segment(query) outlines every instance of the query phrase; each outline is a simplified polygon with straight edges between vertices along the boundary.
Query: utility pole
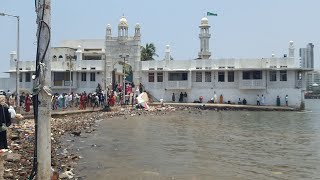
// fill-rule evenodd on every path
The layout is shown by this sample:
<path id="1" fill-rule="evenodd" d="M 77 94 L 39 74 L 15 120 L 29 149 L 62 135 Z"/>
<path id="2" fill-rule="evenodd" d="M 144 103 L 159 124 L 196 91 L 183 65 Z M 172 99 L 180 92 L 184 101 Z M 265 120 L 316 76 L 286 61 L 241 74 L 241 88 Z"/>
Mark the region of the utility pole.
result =
<path id="1" fill-rule="evenodd" d="M 19 113 L 21 109 L 20 108 L 20 93 L 19 88 L 20 90 L 20 83 L 19 85 L 20 79 L 20 70 L 19 66 L 20 56 L 20 18 L 19 16 L 15 16 L 17 17 L 17 54 L 16 67 L 17 65 L 16 70 L 16 76 L 17 74 L 16 83 L 16 106 Z"/>
<path id="2" fill-rule="evenodd" d="M 108 94 L 107 79 L 107 61 L 105 56 L 104 67 L 104 79 L 103 77 L 104 81 L 104 98 L 105 96 L 104 101 L 104 105 L 109 105 L 108 102 Z"/>
<path id="3" fill-rule="evenodd" d="M 37 34 L 39 40 L 38 45 L 38 52 L 37 56 L 39 60 L 40 73 L 38 75 L 38 85 L 34 88 L 38 90 L 38 98 L 39 102 L 38 111 L 37 142 L 37 180 L 50 180 L 51 172 L 51 92 L 50 88 L 51 84 L 51 66 L 49 58 L 50 50 L 51 49 L 50 42 L 51 4 L 51 0 L 37 0 L 36 8 L 38 29 Z"/>

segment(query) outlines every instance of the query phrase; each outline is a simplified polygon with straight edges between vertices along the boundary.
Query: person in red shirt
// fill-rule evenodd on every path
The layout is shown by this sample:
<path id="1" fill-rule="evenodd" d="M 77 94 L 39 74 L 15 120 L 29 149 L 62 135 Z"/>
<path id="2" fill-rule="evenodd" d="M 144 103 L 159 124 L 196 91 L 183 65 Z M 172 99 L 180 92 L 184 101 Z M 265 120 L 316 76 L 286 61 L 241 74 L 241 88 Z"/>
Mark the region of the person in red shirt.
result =
<path id="1" fill-rule="evenodd" d="M 32 103 L 31 99 L 29 94 L 27 92 L 25 99 L 25 111 L 28 112 L 30 111 L 30 107 Z"/>

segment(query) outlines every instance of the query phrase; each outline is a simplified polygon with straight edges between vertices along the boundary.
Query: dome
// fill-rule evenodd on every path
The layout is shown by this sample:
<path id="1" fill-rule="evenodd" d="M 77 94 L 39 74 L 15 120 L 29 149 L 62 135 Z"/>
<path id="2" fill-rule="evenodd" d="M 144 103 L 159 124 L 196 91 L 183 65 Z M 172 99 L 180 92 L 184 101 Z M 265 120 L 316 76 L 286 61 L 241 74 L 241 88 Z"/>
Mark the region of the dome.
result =
<path id="1" fill-rule="evenodd" d="M 111 25 L 109 24 L 107 24 L 107 29 L 111 29 Z"/>
<path id="2" fill-rule="evenodd" d="M 208 18 L 207 17 L 203 17 L 201 20 L 201 25 L 204 26 L 208 26 L 209 22 L 208 24 Z"/>
<path id="3" fill-rule="evenodd" d="M 127 27 L 128 25 L 128 23 L 125 17 L 123 15 L 119 22 L 119 25 L 117 26 L 123 26 Z"/>
<path id="4" fill-rule="evenodd" d="M 135 28 L 138 28 L 136 29 L 140 28 L 140 24 L 138 23 L 137 22 Z"/>

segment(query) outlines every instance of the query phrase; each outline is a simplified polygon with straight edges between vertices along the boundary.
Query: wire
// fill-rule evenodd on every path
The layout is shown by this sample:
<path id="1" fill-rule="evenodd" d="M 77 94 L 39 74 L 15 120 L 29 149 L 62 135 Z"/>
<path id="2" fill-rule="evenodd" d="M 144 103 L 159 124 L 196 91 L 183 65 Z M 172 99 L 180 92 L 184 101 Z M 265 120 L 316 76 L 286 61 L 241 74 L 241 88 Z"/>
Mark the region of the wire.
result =
<path id="1" fill-rule="evenodd" d="M 46 0 L 43 0 L 42 9 L 42 14 L 38 13 L 39 3 L 36 2 L 41 0 L 35 0 L 35 8 L 37 15 L 38 30 L 37 35 L 37 48 L 36 61 L 35 82 L 35 86 L 39 86 L 41 82 L 40 83 L 41 67 L 41 63 L 43 63 L 46 54 L 48 50 L 51 39 L 51 31 L 49 25 L 45 22 L 43 21 L 44 17 L 45 10 L 46 4 Z M 38 138 L 37 140 L 38 130 L 38 118 L 39 102 L 39 98 L 38 94 L 34 94 L 32 98 L 34 110 L 35 131 L 34 151 L 33 162 L 33 166 L 29 179 L 32 180 L 36 176 L 37 172 L 37 165 L 38 167 L 37 160 L 37 146 Z M 48 31 L 49 38 L 44 51 L 41 58 L 40 57 L 40 37 L 44 27 L 46 27 Z"/>

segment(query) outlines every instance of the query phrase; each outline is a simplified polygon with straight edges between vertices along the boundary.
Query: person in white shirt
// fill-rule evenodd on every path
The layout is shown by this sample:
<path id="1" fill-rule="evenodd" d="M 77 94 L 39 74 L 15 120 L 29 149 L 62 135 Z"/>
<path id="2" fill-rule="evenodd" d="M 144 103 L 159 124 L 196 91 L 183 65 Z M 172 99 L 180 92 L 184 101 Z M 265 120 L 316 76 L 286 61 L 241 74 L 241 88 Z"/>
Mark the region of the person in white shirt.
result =
<path id="1" fill-rule="evenodd" d="M 71 93 L 68 97 L 68 104 L 71 108 L 73 105 L 73 95 Z"/>
<path id="2" fill-rule="evenodd" d="M 78 107 L 79 105 L 80 96 L 79 96 L 77 92 L 75 95 L 75 107 Z"/>
<path id="3" fill-rule="evenodd" d="M 64 103 L 64 108 L 67 108 L 69 105 L 69 99 L 68 101 L 69 97 L 68 94 L 65 94 L 64 97 L 65 102 Z"/>
<path id="4" fill-rule="evenodd" d="M 260 102 L 260 98 L 258 93 L 256 100 L 257 102 L 258 107 L 259 106 L 261 105 Z"/>
<path id="5" fill-rule="evenodd" d="M 214 98 L 213 96 L 214 103 L 217 103 L 217 96 L 215 91 L 214 94 Z"/>
<path id="6" fill-rule="evenodd" d="M 261 96 L 261 102 L 260 100 L 261 105 L 265 105 L 265 98 L 263 94 Z"/>

